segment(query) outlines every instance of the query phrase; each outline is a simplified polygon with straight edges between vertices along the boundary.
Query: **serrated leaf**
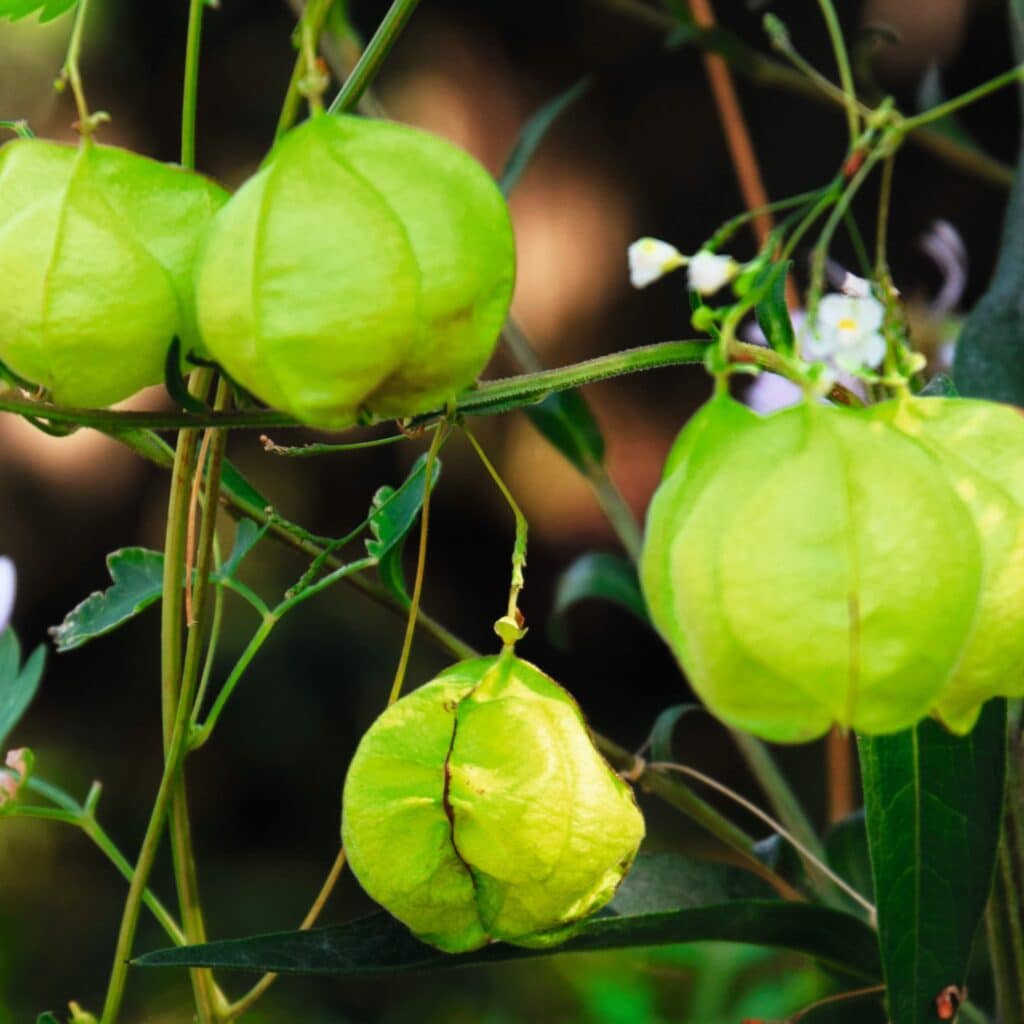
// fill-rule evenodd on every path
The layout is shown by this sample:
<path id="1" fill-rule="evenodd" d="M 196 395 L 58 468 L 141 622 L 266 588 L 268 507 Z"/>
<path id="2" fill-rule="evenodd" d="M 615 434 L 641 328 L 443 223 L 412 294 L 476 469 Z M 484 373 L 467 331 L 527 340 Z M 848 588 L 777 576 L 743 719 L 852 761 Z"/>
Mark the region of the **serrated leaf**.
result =
<path id="1" fill-rule="evenodd" d="M 45 664 L 46 650 L 41 644 L 23 665 L 21 661 L 21 651 L 19 642 L 12 628 L 8 628 L 0 634 L 0 755 L 5 748 L 6 741 L 28 708 L 37 691 Z"/>
<path id="2" fill-rule="evenodd" d="M 603 462 L 605 450 L 604 440 L 599 427 L 586 401 L 578 391 L 570 390 L 550 394 L 537 404 L 526 407 L 524 411 L 536 429 L 578 469 L 585 473 Z"/>
<path id="3" fill-rule="evenodd" d="M 417 941 L 400 922 L 383 913 L 342 925 L 160 950 L 135 959 L 134 965 L 145 967 L 204 966 L 252 971 L 329 976 L 361 975 L 470 966 L 560 954 L 655 946 L 702 941 L 723 941 L 773 947 L 803 954 L 870 985 L 880 978 L 877 944 L 871 928 L 850 914 L 815 905 L 767 900 L 743 899 L 688 908 L 631 915 L 608 914 L 589 919 L 570 940 L 557 947 L 531 949 L 496 943 L 474 953 L 449 956 Z"/>
<path id="4" fill-rule="evenodd" d="M 0 19 L 7 18 L 14 21 L 34 13 L 39 13 L 39 22 L 44 23 L 54 19 L 69 11 L 76 6 L 78 0 L 0 0 Z"/>
<path id="5" fill-rule="evenodd" d="M 991 885 L 1000 831 L 1006 763 L 1006 701 L 993 700 L 985 707 L 973 733 L 959 739 L 930 719 L 899 734 L 859 739 L 868 838 L 875 889 L 880 941 L 892 1024 L 934 1024 L 936 995 L 948 985 L 962 986 Z"/>
<path id="6" fill-rule="evenodd" d="M 160 598 L 162 593 L 164 559 L 162 553 L 143 548 L 133 547 L 118 550 L 107 556 L 107 565 L 113 585 L 106 590 L 94 592 L 71 611 L 60 625 L 50 628 L 50 634 L 59 652 L 70 651 L 101 635 L 109 633 L 147 608 Z"/>
<path id="7" fill-rule="evenodd" d="M 419 516 L 425 495 L 425 474 L 427 455 L 423 454 L 417 459 L 404 482 L 397 490 L 389 486 L 379 487 L 372 500 L 369 522 L 372 538 L 365 541 L 368 555 L 378 559 L 378 572 L 382 581 L 392 594 L 407 607 L 410 601 L 405 584 L 402 554 L 405 539 Z M 441 460 L 434 458 L 430 488 L 435 487 L 441 470 Z"/>
<path id="8" fill-rule="evenodd" d="M 607 553 L 589 553 L 577 559 L 561 576 L 557 585 L 549 627 L 549 631 L 553 642 L 562 647 L 568 647 L 567 613 L 578 602 L 591 599 L 609 601 L 627 610 L 642 622 L 649 623 L 646 605 L 641 592 L 635 566 L 625 558 Z"/>
<path id="9" fill-rule="evenodd" d="M 580 80 L 545 104 L 528 119 L 520 132 L 507 160 L 499 182 L 502 193 L 508 197 L 519 181 L 550 128 L 590 87 L 591 79 L 587 77 Z"/>

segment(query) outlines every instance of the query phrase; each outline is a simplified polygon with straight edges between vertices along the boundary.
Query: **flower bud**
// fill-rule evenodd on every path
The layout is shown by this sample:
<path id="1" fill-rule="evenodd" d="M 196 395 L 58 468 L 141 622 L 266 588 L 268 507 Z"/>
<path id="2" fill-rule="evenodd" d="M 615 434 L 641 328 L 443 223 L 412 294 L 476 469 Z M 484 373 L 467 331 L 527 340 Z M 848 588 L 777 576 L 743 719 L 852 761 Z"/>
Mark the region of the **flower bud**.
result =
<path id="1" fill-rule="evenodd" d="M 288 133 L 261 168 L 216 216 L 198 267 L 197 296 L 200 328 L 206 345 L 227 372 L 261 399 L 316 426 L 335 428 L 351 425 L 363 412 L 400 418 L 439 407 L 473 382 L 489 358 L 507 314 L 514 278 L 514 245 L 506 204 L 491 178 L 471 157 L 433 135 L 388 122 L 321 114 Z"/>
<path id="2" fill-rule="evenodd" d="M 469 951 L 494 940 L 538 946 L 564 940 L 574 924 L 607 903 L 631 865 L 645 830 L 630 789 L 598 754 L 576 702 L 544 673 L 507 650 L 500 655 L 461 662 L 388 708 L 364 735 L 350 767 L 344 788 L 342 836 L 351 869 L 369 894 L 424 941 L 450 952 Z"/>
<path id="3" fill-rule="evenodd" d="M 885 405 L 857 411 L 807 402 L 762 419 L 723 396 L 710 401 L 684 429 L 670 457 L 668 471 L 649 509 L 641 575 L 652 618 L 707 706 L 730 725 L 778 742 L 811 740 L 837 725 L 874 734 L 904 729 L 928 713 L 955 672 L 970 637 L 982 592 L 984 554 L 971 511 L 951 484 L 948 471 L 933 454 L 890 423 Z"/>
<path id="4" fill-rule="evenodd" d="M 21 376 L 51 391 L 55 400 L 69 405 L 100 406 L 111 404 L 163 379 L 165 358 L 174 335 L 182 338 L 187 349 L 197 344 L 191 296 L 192 263 L 200 234 L 226 193 L 199 176 L 122 150 L 88 142 L 76 147 L 35 139 L 13 141 L 0 149 L 0 274 L 5 282 L 5 300 L 0 321 L 0 359 Z"/>

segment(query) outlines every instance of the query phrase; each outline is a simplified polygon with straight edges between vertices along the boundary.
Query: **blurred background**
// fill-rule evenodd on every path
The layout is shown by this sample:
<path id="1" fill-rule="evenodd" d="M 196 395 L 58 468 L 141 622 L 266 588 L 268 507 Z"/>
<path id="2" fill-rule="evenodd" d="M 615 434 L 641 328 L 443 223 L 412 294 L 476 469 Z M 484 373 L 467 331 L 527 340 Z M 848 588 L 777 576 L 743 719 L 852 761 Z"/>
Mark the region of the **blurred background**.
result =
<path id="1" fill-rule="evenodd" d="M 691 335 L 683 280 L 674 277 L 638 293 L 627 282 L 625 247 L 641 234 L 662 237 L 690 253 L 742 204 L 699 52 L 636 17 L 618 0 L 494 3 L 424 0 L 377 82 L 378 96 L 393 116 L 440 132 L 498 173 L 526 117 L 586 74 L 593 85 L 550 134 L 511 201 L 520 255 L 515 311 L 544 363 L 557 365 L 635 345 Z M 341 785 L 353 746 L 385 701 L 401 640 L 401 621 L 342 586 L 310 602 L 276 632 L 249 671 L 212 742 L 188 763 L 196 842 L 212 938 L 294 928 L 306 912 L 337 850 Z M 783 1017 L 826 991 L 828 982 L 797 958 L 719 945 L 577 957 L 371 982 L 280 981 L 250 1019 L 268 1022 L 558 1022 L 738 1024 L 744 1017 Z M 592 602 L 571 612 L 568 647 L 553 645 L 546 626 L 559 573 L 586 550 L 620 550 L 587 484 L 519 412 L 473 424 L 530 519 L 530 558 L 522 606 L 532 630 L 520 650 L 574 692 L 594 727 L 635 750 L 662 709 L 690 698 L 686 683 L 654 634 L 616 608 Z M 14 557 L 20 577 L 14 625 L 27 649 L 40 643 L 73 605 L 108 582 L 103 558 L 118 547 L 162 545 L 168 479 L 111 441 L 86 431 L 56 440 L 9 416 L 0 419 L 0 552 Z M 12 739 L 36 750 L 38 774 L 81 797 L 95 778 L 106 783 L 99 818 L 134 858 L 159 778 L 158 614 L 154 608 L 129 626 L 74 653 L 51 657 L 39 699 Z M 86 839 L 64 826 L 4 819 L 0 825 L 0 1024 L 23 1024 L 74 999 L 94 1009 L 101 1000 L 126 887 Z M 225 0 L 206 17 L 197 148 L 200 168 L 233 188 L 257 166 L 271 138 L 291 68 L 293 13 L 286 0 Z M 872 0 L 839 4 L 848 38 L 868 38 L 863 67 L 909 111 L 927 89 L 953 95 L 1012 65 L 1004 5 L 996 0 Z M 87 32 L 84 72 L 91 105 L 113 114 L 101 137 L 167 161 L 177 157 L 186 3 L 95 2 Z M 493 649 L 492 621 L 505 609 L 512 517 L 465 443 L 456 438 L 447 449 L 434 505 L 424 607 L 475 647 Z M 913 309 L 918 338 L 933 341 L 948 328 L 927 307 L 945 279 L 920 242 L 936 218 L 954 225 L 969 255 L 964 308 L 985 288 L 997 249 L 1006 189 L 908 145 L 897 163 L 890 243 L 895 280 Z M 282 513 L 320 534 L 341 535 L 361 520 L 378 485 L 399 483 L 424 442 L 299 462 L 265 454 L 254 434 L 236 433 L 228 452 Z M 636 517 L 642 517 L 674 434 L 710 389 L 701 369 L 665 369 L 594 386 L 586 391 L 607 440 L 609 469 Z M 814 188 L 833 175 L 846 146 L 841 111 L 739 78 L 740 94 L 772 199 Z M 72 104 L 52 91 L 71 27 L 67 17 L 50 24 L 0 22 L 0 118 L 26 118 L 39 135 L 71 138 Z M 833 67 L 815 2 L 718 0 L 720 22 L 765 52 L 760 18 L 771 7 L 787 22 L 798 49 L 829 74 Z M 755 800 L 763 800 L 723 729 L 707 716 L 688 716 L 677 735 L 677 755 Z M 135 972 L 126 1019 L 161 1024 L 188 1022 L 188 983 L 182 974 Z M 1012 163 L 1018 145 L 1016 97 L 1009 90 L 966 112 L 964 127 L 991 156 Z M 778 751 L 816 823 L 827 819 L 823 744 Z M 280 595 L 305 569 L 295 555 L 266 543 L 249 560 L 246 580 L 268 597 Z M 705 837 L 684 819 L 645 797 L 651 848 L 706 853 Z M 230 602 L 215 678 L 222 679 L 256 625 L 248 610 Z M 372 909 L 354 881 L 344 877 L 323 921 L 343 921 Z M 408 685 L 424 681 L 449 660 L 423 638 L 416 643 Z M 387 8 L 383 0 L 351 0 L 352 21 L 368 37 Z M 136 946 L 144 951 L 167 944 L 145 915 Z M 162 859 L 153 885 L 171 899 L 170 865 Z M 870 233 L 874 194 L 868 187 L 856 209 Z M 516 372 L 508 354 L 498 352 L 487 376 Z M 295 430 L 274 439 L 298 444 L 313 437 Z M 748 256 L 753 239 L 741 233 L 733 251 Z M 152 407 L 165 400 L 150 392 L 134 404 Z M 243 992 L 246 978 L 227 978 L 230 993 Z M 835 255 L 855 266 L 840 240 Z"/>

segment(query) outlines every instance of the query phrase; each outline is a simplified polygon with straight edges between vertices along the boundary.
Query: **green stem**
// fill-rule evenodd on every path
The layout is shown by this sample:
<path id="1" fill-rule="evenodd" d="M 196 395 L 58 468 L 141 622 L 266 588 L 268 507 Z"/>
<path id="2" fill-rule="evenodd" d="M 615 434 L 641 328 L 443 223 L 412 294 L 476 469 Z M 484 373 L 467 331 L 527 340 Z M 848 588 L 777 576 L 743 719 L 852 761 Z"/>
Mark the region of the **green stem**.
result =
<path id="1" fill-rule="evenodd" d="M 394 0 L 376 32 L 369 42 L 355 67 L 346 79 L 341 89 L 327 110 L 332 114 L 345 113 L 353 109 L 376 76 L 381 66 L 418 4 L 419 0 Z"/>
<path id="2" fill-rule="evenodd" d="M 526 562 L 528 531 L 528 523 L 526 518 L 511 492 L 471 431 L 464 426 L 464 433 L 490 477 L 501 493 L 513 514 L 515 525 L 515 537 L 511 561 L 511 581 L 504 625 L 499 634 L 505 642 L 505 646 L 511 648 L 523 634 L 518 607 L 518 598 L 525 584 L 524 569 Z"/>
<path id="3" fill-rule="evenodd" d="M 196 150 L 195 141 L 198 95 L 198 83 L 203 15 L 207 0 L 189 0 L 189 15 L 187 32 L 181 122 L 181 165 L 188 169 L 194 169 L 196 165 Z"/>
<path id="4" fill-rule="evenodd" d="M 905 133 L 913 131 L 945 117 L 973 103 L 1002 88 L 1024 79 L 1024 65 L 1020 65 L 989 80 L 959 96 L 921 113 L 902 120 L 901 131 Z"/>
<path id="5" fill-rule="evenodd" d="M 847 50 L 838 17 L 832 0 L 818 0 L 818 4 L 826 24 L 837 64 L 845 105 L 851 149 L 855 144 L 860 133 L 860 127 L 855 86 Z"/>
<path id="6" fill-rule="evenodd" d="M 651 369 L 702 362 L 708 343 L 700 340 L 663 342 L 625 350 L 563 367 L 483 382 L 460 396 L 452 411 L 461 415 L 489 415 L 536 403 L 551 393 L 568 390 L 594 382 Z M 248 412 L 212 412 L 207 414 L 126 412 L 104 409 L 73 409 L 25 399 L 10 390 L 0 392 L 0 410 L 62 423 L 93 427 L 109 433 L 144 430 L 190 430 L 212 427 L 228 429 L 301 426 L 298 420 L 289 414 L 268 410 Z M 440 409 L 416 418 L 416 423 L 442 418 L 449 410 Z M 212 371 L 204 370 L 195 372 L 194 378 Z"/>
<path id="7" fill-rule="evenodd" d="M 89 111 L 82 83 L 80 71 L 80 58 L 85 24 L 89 0 L 79 0 L 75 15 L 66 59 L 62 69 L 62 76 L 70 82 L 79 118 L 78 128 L 83 138 L 88 139 L 95 126 Z"/>
<path id="8" fill-rule="evenodd" d="M 132 866 L 95 819 L 87 815 L 80 809 L 76 811 L 62 808 L 52 808 L 29 805 L 18 805 L 10 814 L 14 817 L 43 820 L 70 825 L 82 831 L 107 858 L 123 877 L 130 883 L 133 876 Z M 147 887 L 142 897 L 144 903 L 175 945 L 184 945 L 186 941 L 184 934 L 170 913 Z"/>
<path id="9" fill-rule="evenodd" d="M 387 702 L 389 706 L 399 698 L 403 686 L 418 618 L 425 572 L 429 533 L 429 524 L 434 468 L 438 452 L 448 432 L 442 427 L 434 433 L 424 467 L 424 485 L 423 498 L 420 514 L 420 530 L 416 569 L 413 591 L 408 609 L 406 627 L 399 659 Z"/>

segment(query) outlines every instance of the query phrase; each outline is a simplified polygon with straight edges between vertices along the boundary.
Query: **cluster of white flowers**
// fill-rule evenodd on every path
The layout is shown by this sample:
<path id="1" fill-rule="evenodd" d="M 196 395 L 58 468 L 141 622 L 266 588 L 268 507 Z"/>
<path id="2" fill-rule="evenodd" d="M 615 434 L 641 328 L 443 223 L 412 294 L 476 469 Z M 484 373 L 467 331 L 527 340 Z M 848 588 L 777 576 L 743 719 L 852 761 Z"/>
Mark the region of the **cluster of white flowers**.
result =
<path id="1" fill-rule="evenodd" d="M 704 295 L 711 295 L 735 278 L 741 269 L 741 265 L 727 255 L 720 255 L 707 250 L 701 250 L 692 257 L 685 256 L 676 247 L 665 241 L 650 237 L 644 237 L 631 244 L 628 249 L 628 260 L 631 284 L 636 288 L 643 288 L 680 267 L 688 266 L 688 282 L 690 289 Z"/>

